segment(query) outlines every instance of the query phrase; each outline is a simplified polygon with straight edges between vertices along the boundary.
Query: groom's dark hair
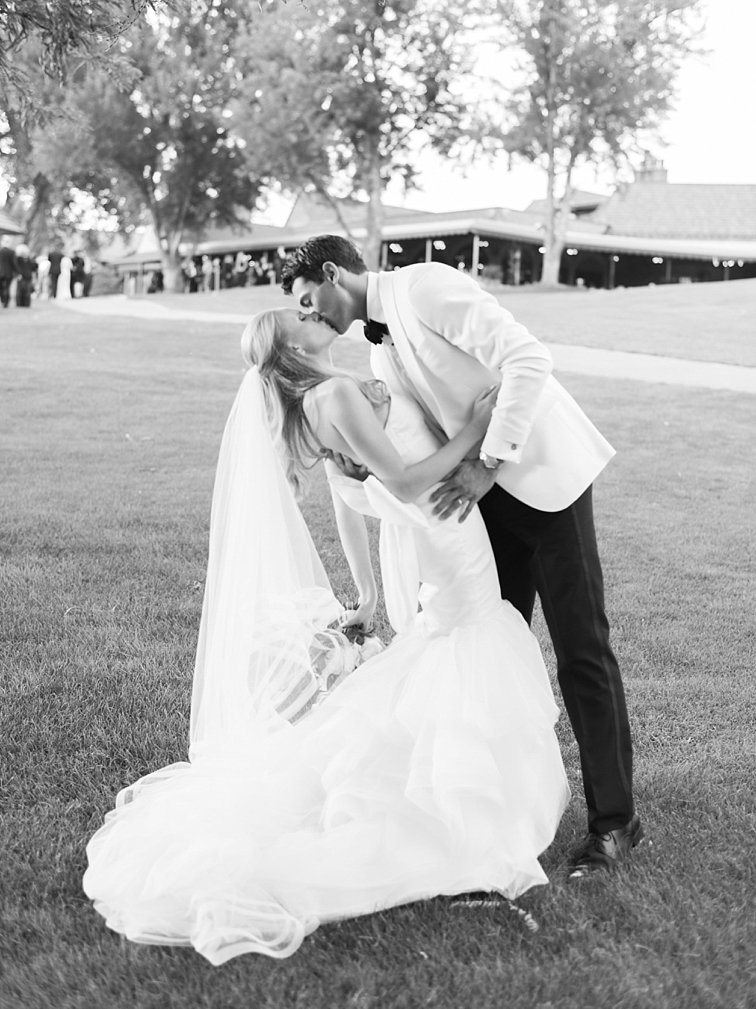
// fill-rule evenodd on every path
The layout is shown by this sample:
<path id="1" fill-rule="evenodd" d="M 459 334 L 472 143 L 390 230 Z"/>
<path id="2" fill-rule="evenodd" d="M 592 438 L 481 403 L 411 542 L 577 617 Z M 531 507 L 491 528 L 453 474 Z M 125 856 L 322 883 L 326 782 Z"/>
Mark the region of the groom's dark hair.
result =
<path id="1" fill-rule="evenodd" d="M 310 239 L 288 256 L 284 263 L 282 271 L 282 288 L 286 294 L 291 294 L 294 280 L 300 277 L 307 281 L 313 281 L 319 285 L 324 279 L 322 269 L 324 262 L 332 262 L 352 273 L 361 274 L 367 272 L 367 267 L 358 250 L 352 243 L 343 237 L 331 235 L 322 235 Z"/>

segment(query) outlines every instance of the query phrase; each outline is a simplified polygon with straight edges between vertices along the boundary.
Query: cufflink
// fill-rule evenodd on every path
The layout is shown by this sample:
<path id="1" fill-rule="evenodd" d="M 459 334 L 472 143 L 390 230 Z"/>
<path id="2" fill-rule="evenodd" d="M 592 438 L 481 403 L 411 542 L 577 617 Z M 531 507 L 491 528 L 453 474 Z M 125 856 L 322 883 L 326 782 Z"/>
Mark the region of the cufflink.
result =
<path id="1" fill-rule="evenodd" d="M 502 465 L 503 461 L 495 457 L 489 455 L 482 451 L 479 454 L 479 459 L 483 464 L 486 469 L 492 470 L 496 470 Z"/>

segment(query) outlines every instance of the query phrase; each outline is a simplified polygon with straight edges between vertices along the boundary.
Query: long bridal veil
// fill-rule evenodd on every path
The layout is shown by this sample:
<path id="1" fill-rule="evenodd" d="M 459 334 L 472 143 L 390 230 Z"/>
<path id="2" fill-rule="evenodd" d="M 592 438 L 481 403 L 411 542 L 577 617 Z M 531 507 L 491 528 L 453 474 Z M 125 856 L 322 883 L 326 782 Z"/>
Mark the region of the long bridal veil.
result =
<path id="1" fill-rule="evenodd" d="M 209 559 L 193 686 L 190 735 L 192 759 L 207 753 L 244 752 L 256 734 L 277 729 L 303 713 L 324 685 L 322 674 L 329 663 L 317 661 L 333 651 L 335 637 L 330 642 L 326 627 L 342 612 L 287 480 L 270 432 L 262 381 L 256 367 L 248 370 L 234 402 L 222 439 L 212 504 Z"/>

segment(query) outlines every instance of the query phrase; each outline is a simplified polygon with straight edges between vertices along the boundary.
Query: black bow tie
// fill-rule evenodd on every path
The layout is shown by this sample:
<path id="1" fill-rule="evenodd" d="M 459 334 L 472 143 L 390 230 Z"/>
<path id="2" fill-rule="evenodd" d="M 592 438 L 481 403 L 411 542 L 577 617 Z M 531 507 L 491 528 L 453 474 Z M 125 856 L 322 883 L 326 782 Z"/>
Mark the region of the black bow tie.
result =
<path id="1" fill-rule="evenodd" d="M 389 335 L 389 330 L 387 324 L 368 319 L 364 326 L 364 334 L 367 340 L 374 344 L 381 345 L 385 336 Z"/>

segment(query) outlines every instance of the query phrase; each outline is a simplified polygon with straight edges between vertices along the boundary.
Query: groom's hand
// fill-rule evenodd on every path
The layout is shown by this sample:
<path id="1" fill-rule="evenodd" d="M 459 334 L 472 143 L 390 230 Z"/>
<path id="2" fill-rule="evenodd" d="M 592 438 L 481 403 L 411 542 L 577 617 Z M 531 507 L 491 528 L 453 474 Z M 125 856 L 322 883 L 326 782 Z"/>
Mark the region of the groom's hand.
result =
<path id="1" fill-rule="evenodd" d="M 365 466 L 352 460 L 349 456 L 331 451 L 329 451 L 328 456 L 342 473 L 349 478 L 357 480 L 361 482 L 365 481 L 370 474 L 369 469 Z"/>
<path id="2" fill-rule="evenodd" d="M 459 522 L 465 521 L 475 505 L 493 486 L 498 470 L 487 469 L 480 460 L 465 460 L 447 477 L 433 493 L 429 500 L 435 504 L 433 514 L 444 520 L 448 518 L 460 508 Z"/>

